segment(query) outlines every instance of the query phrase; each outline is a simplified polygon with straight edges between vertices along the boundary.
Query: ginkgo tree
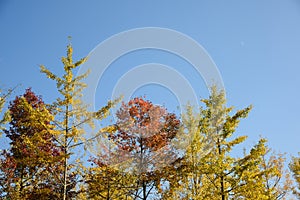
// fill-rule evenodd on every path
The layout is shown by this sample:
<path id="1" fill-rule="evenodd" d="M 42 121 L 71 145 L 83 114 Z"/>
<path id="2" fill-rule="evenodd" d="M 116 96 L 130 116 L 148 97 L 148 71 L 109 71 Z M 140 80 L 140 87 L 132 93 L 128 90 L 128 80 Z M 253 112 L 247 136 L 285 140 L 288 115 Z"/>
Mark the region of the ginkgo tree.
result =
<path id="1" fill-rule="evenodd" d="M 2 126 L 10 120 L 9 112 L 6 112 L 2 113 L 6 102 L 7 97 L 11 94 L 12 90 L 9 90 L 7 94 L 2 94 L 0 89 L 0 115 L 2 118 L 0 118 L 0 130 L 1 131 L 5 128 Z M 1 136 L 1 132 L 0 132 L 0 136 Z M 2 115 L 3 113 L 3 116 L 1 116 Z"/>
<path id="2" fill-rule="evenodd" d="M 256 145 L 247 153 L 240 157 L 231 155 L 232 150 L 235 146 L 244 142 L 247 136 L 232 137 L 241 119 L 246 117 L 251 109 L 251 106 L 238 111 L 231 115 L 233 107 L 226 107 L 225 91 L 218 91 L 216 87 L 212 87 L 210 97 L 203 100 L 205 107 L 201 107 L 198 113 L 193 112 L 193 108 L 188 105 L 187 112 L 182 117 L 183 126 L 182 131 L 182 140 L 188 140 L 189 144 L 183 146 L 185 147 L 182 159 L 174 163 L 168 170 L 166 177 L 169 183 L 163 194 L 163 199 L 220 199 L 224 200 L 233 199 L 282 199 L 286 193 L 290 190 L 290 186 L 289 182 L 281 182 L 285 178 L 282 166 L 284 162 L 282 158 L 274 156 L 267 160 L 268 149 L 265 144 L 266 139 L 260 139 Z"/>
<path id="3" fill-rule="evenodd" d="M 107 105 L 95 112 L 88 112 L 88 106 L 81 101 L 82 91 L 87 85 L 81 81 L 88 76 L 88 72 L 85 73 L 79 76 L 74 76 L 74 70 L 84 63 L 88 59 L 85 57 L 76 62 L 73 61 L 73 49 L 71 45 L 68 45 L 67 50 L 67 56 L 62 58 L 61 60 L 64 66 L 64 74 L 61 76 L 56 75 L 42 65 L 40 68 L 42 73 L 46 74 L 46 76 L 56 82 L 57 89 L 60 95 L 57 99 L 51 106 L 51 110 L 55 118 L 54 122 L 56 133 L 56 141 L 63 151 L 63 176 L 61 183 L 63 187 L 61 199 L 66 200 L 68 196 L 68 193 L 76 193 L 76 184 L 73 186 L 72 191 L 68 189 L 70 185 L 68 177 L 72 177 L 76 179 L 76 183 L 81 181 L 77 179 L 80 173 L 77 169 L 79 169 L 78 161 L 70 163 L 71 155 L 75 153 L 77 147 L 83 144 L 87 144 L 89 140 L 94 138 L 86 138 L 86 133 L 84 127 L 87 124 L 92 126 L 94 118 L 100 120 L 106 117 L 111 107 L 115 105 L 116 101 L 109 101 Z M 100 130 L 98 134 L 100 134 L 105 130 Z"/>
<path id="4" fill-rule="evenodd" d="M 297 196 L 299 200 L 300 198 L 300 156 L 297 157 L 293 157 L 291 162 L 289 166 L 293 174 L 293 176 L 296 182 L 297 186 L 294 190 L 294 192 Z M 300 155 L 300 153 L 298 154 Z"/>

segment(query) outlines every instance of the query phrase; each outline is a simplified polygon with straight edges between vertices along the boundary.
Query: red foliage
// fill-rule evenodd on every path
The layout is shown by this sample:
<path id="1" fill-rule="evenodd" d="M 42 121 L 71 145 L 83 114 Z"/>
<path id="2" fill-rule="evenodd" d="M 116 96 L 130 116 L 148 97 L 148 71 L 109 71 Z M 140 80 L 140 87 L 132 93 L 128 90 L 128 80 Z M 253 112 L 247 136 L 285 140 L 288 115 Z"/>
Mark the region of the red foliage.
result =
<path id="1" fill-rule="evenodd" d="M 108 136 L 117 146 L 117 155 L 120 159 L 120 154 L 123 159 L 133 159 L 137 162 L 147 163 L 153 170 L 153 166 L 157 167 L 157 160 L 153 157 L 161 157 L 170 156 L 170 152 L 166 152 L 169 148 L 171 140 L 175 137 L 179 129 L 180 123 L 175 114 L 171 113 L 168 113 L 166 109 L 142 98 L 134 98 L 126 104 L 124 102 L 116 114 L 117 118 L 117 132 Z M 147 171 L 151 168 L 145 166 L 145 169 L 140 169 L 143 171 Z M 162 153 L 165 155 L 158 155 L 158 152 Z"/>
<path id="2" fill-rule="evenodd" d="M 38 197 L 37 191 L 44 191 L 48 192 L 50 196 L 59 193 L 61 189 L 56 178 L 59 178 L 61 164 L 60 159 L 62 155 L 62 151 L 55 143 L 54 135 L 51 134 L 51 118 L 45 118 L 42 114 L 48 113 L 49 117 L 49 112 L 41 98 L 33 93 L 31 89 L 27 89 L 24 95 L 16 97 L 9 105 L 9 109 L 11 117 L 11 121 L 9 124 L 9 129 L 4 131 L 5 135 L 12 141 L 10 142 L 11 148 L 7 151 L 1 152 L 0 159 L 1 166 L 0 169 L 0 193 L 1 195 L 5 194 L 10 195 L 17 182 L 20 184 L 19 192 L 28 197 Z M 35 189 L 25 190 L 26 185 L 34 183 L 38 185 L 30 185 Z M 35 140 L 33 140 L 34 146 L 28 144 L 28 140 L 32 140 L 35 136 Z M 41 113 L 40 117 L 34 115 L 34 113 Z"/>
<path id="3" fill-rule="evenodd" d="M 37 134 L 42 134 L 42 138 L 48 143 L 38 144 L 40 149 L 45 153 L 50 154 L 48 155 L 58 156 L 60 151 L 59 149 L 55 148 L 54 142 L 54 138 L 38 120 L 42 119 L 34 119 L 38 121 L 33 122 L 32 115 L 30 109 L 26 108 L 22 105 L 22 98 L 24 98 L 33 109 L 42 112 L 46 111 L 45 105 L 41 98 L 33 93 L 29 87 L 22 97 L 16 97 L 14 101 L 10 103 L 9 108 L 10 114 L 12 119 L 10 123 L 10 129 L 5 131 L 6 136 L 11 140 L 10 144 L 12 147 L 11 151 L 15 158 L 21 158 L 28 157 L 37 156 L 36 153 L 30 151 L 30 150 L 24 142 L 24 138 L 29 138 Z M 49 125 L 50 123 L 49 119 L 44 119 L 43 124 Z"/>

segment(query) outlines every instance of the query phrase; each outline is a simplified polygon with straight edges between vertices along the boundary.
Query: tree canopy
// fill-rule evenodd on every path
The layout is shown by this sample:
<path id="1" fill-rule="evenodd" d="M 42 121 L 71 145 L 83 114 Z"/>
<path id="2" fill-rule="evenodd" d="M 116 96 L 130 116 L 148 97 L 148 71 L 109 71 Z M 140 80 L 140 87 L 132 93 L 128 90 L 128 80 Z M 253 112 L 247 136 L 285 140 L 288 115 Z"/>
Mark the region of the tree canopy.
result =
<path id="1" fill-rule="evenodd" d="M 132 200 L 163 199 L 168 200 L 175 199 L 190 200 L 219 199 L 223 200 L 238 199 L 253 199 L 270 200 L 289 199 L 292 193 L 300 199 L 300 157 L 293 157 L 289 167 L 294 179 L 290 178 L 290 173 L 286 167 L 285 155 L 276 153 L 268 147 L 266 138 L 261 138 L 251 147 L 236 153 L 236 146 L 243 147 L 248 135 L 235 134 L 240 121 L 246 119 L 252 108 L 252 105 L 239 110 L 227 106 L 225 91 L 220 91 L 214 85 L 210 89 L 210 96 L 202 100 L 201 107 L 186 106 L 184 114 L 178 116 L 174 113 L 168 111 L 166 107 L 155 104 L 146 98 L 135 97 L 127 102 L 122 102 L 115 113 L 111 113 L 111 108 L 118 104 L 119 99 L 108 100 L 106 105 L 93 112 L 81 101 L 82 93 L 86 86 L 83 80 L 87 77 L 88 73 L 76 77 L 74 71 L 86 61 L 86 57 L 73 62 L 73 48 L 68 44 L 66 57 L 62 57 L 62 75 L 57 75 L 42 65 L 39 70 L 55 83 L 58 95 L 54 102 L 45 103 L 42 97 L 34 93 L 32 88 L 26 89 L 24 94 L 17 96 L 8 102 L 9 93 L 0 95 L 0 133 L 9 140 L 9 147 L 0 151 L 0 198 L 5 200 L 14 199 L 104 199 L 108 200 L 123 199 Z M 114 115 L 116 120 L 112 122 L 107 122 L 98 130 L 94 129 L 94 123 L 105 118 L 110 114 Z M 97 145 L 96 151 L 93 155 L 85 150 L 91 145 Z M 92 137 L 88 137 L 91 131 L 95 132 Z M 83 156 L 78 156 L 78 152 L 84 152 Z"/>

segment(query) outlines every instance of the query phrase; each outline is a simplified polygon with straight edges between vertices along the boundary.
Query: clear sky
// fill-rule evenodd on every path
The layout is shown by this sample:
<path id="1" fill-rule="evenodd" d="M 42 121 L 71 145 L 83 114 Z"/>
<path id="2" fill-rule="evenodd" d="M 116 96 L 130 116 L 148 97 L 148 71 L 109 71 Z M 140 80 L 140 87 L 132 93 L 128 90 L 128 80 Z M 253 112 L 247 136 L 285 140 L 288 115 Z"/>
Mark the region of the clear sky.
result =
<path id="1" fill-rule="evenodd" d="M 75 58 L 80 58 L 85 56 L 101 42 L 113 35 L 133 28 L 152 27 L 159 27 L 172 29 L 188 35 L 203 46 L 216 64 L 222 76 L 227 94 L 228 104 L 240 109 L 252 103 L 254 107 L 248 118 L 241 122 L 238 134 L 245 134 L 249 136 L 246 147 L 251 147 L 261 135 L 269 140 L 269 146 L 280 152 L 286 152 L 290 155 L 296 155 L 299 150 L 300 135 L 300 106 L 300 80 L 299 76 L 300 72 L 300 0 L 238 0 L 218 1 L 214 0 L 204 1 L 194 0 L 188 1 L 160 0 L 144 1 L 139 0 L 115 1 L 92 0 L 88 1 L 34 1 L 0 0 L 0 88 L 7 88 L 21 84 L 15 93 L 21 95 L 26 87 L 32 87 L 35 92 L 43 96 L 46 102 L 51 102 L 55 97 L 55 84 L 44 77 L 39 71 L 39 65 L 43 64 L 58 73 L 62 72 L 60 58 L 65 55 L 65 50 L 68 43 L 68 36 L 72 36 Z M 109 97 L 105 92 L 112 89 L 114 84 L 122 75 L 135 66 L 151 62 L 161 63 L 173 66 L 189 80 L 197 92 L 197 97 L 207 97 L 207 92 L 203 86 L 203 80 L 194 76 L 189 65 L 179 58 L 164 52 L 152 50 L 145 50 L 128 54 L 114 62 L 105 75 L 97 92 L 97 105 L 101 106 Z M 147 86 L 139 89 L 136 94 L 145 94 L 155 102 L 164 104 L 172 111 L 176 106 L 176 101 L 169 90 L 155 85 Z"/>

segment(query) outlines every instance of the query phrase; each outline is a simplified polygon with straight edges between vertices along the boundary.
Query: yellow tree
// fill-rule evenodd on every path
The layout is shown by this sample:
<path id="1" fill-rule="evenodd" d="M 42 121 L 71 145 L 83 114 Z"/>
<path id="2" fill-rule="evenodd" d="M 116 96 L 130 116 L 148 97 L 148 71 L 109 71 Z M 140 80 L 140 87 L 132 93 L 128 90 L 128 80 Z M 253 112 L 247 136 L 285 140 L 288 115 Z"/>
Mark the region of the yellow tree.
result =
<path id="1" fill-rule="evenodd" d="M 1 89 L 0 92 L 0 115 L 2 114 L 6 100 L 7 97 L 11 94 L 12 90 L 9 90 L 7 94 L 1 94 Z M 6 123 L 10 120 L 9 112 L 4 112 L 2 119 L 0 119 L 0 132 L 1 130 L 0 134 L 1 136 L 2 130 L 5 128 L 2 125 Z"/>
<path id="2" fill-rule="evenodd" d="M 61 182 L 63 186 L 62 197 L 63 200 L 67 199 L 69 193 L 73 193 L 69 190 L 76 190 L 76 184 L 73 184 L 73 188 L 68 188 L 71 184 L 67 177 L 78 176 L 78 171 L 76 174 L 74 170 L 75 168 L 74 163 L 69 163 L 71 155 L 80 144 L 84 144 L 89 140 L 85 136 L 84 126 L 88 124 L 92 126 L 93 119 L 95 118 L 100 120 L 106 116 L 110 109 L 116 102 L 109 101 L 107 105 L 96 112 L 92 113 L 87 110 L 87 105 L 84 105 L 81 100 L 82 91 L 86 86 L 82 81 L 88 74 L 88 73 L 75 77 L 74 73 L 73 71 L 86 61 L 86 57 L 81 59 L 77 62 L 73 62 L 73 49 L 71 45 L 68 45 L 67 50 L 67 56 L 62 58 L 62 62 L 64 66 L 64 73 L 61 77 L 53 73 L 43 66 L 41 66 L 41 72 L 46 74 L 48 78 L 53 79 L 56 83 L 58 92 L 60 93 L 60 97 L 51 105 L 51 109 L 55 117 L 55 124 L 57 128 L 57 136 L 56 138 L 57 142 L 63 150 L 64 154 L 63 163 L 63 177 Z"/>
<path id="3" fill-rule="evenodd" d="M 294 190 L 294 192 L 300 200 L 300 157 L 293 157 L 291 162 L 289 166 L 291 171 L 292 171 L 293 175 L 294 178 L 297 184 L 297 189 Z"/>
<path id="4" fill-rule="evenodd" d="M 266 145 L 261 146 L 264 150 L 264 154 L 260 154 L 259 159 L 256 159 L 255 166 L 250 169 L 252 170 L 245 171 L 243 176 L 240 181 L 244 183 L 235 191 L 235 199 L 260 199 L 273 200 L 286 199 L 287 194 L 292 191 L 292 183 L 289 172 L 284 168 L 285 158 L 283 154 L 276 154 L 275 152 L 271 153 L 271 151 Z"/>
<path id="5" fill-rule="evenodd" d="M 166 191 L 162 191 L 163 199 L 180 199 L 195 198 L 201 193 L 200 191 L 202 188 L 203 182 L 201 168 L 204 159 L 214 146 L 214 138 L 211 137 L 211 135 L 206 135 L 200 132 L 200 128 L 199 123 L 202 117 L 200 113 L 196 112 L 195 111 L 192 106 L 188 105 L 186 108 L 185 113 L 181 116 L 182 124 L 178 136 L 178 141 L 174 143 L 177 149 L 184 151 L 184 156 L 178 159 L 171 165 L 166 167 L 163 171 L 165 172 L 164 176 L 168 182 L 169 186 Z"/>
<path id="6" fill-rule="evenodd" d="M 185 134 L 182 136 L 190 138 L 189 142 L 182 160 L 180 169 L 182 178 L 178 181 L 177 187 L 181 188 L 180 190 L 170 188 L 171 191 L 176 191 L 175 195 L 184 199 L 227 199 L 232 188 L 237 187 L 238 181 L 232 179 L 234 177 L 239 178 L 238 172 L 234 170 L 239 164 L 239 160 L 229 156 L 228 154 L 234 146 L 244 141 L 247 137 L 241 136 L 231 140 L 229 139 L 239 123 L 239 120 L 246 117 L 251 107 L 238 111 L 231 116 L 232 107 L 226 107 L 226 101 L 224 91 L 218 92 L 215 86 L 211 90 L 211 96 L 207 99 L 202 100 L 207 108 L 201 108 L 199 113 L 194 114 L 191 107 L 187 107 L 187 114 L 182 116 L 183 120 Z"/>
<path id="7" fill-rule="evenodd" d="M 249 198 L 245 192 L 252 192 L 261 189 L 262 193 L 277 194 L 282 198 L 285 193 L 275 192 L 280 190 L 279 185 L 272 183 L 271 179 L 276 181 L 280 180 L 281 176 L 283 160 L 273 157 L 268 165 L 265 158 L 267 151 L 266 140 L 262 139 L 247 153 L 240 157 L 232 155 L 232 150 L 235 146 L 244 142 L 247 137 L 243 136 L 233 137 L 233 134 L 238 126 L 241 119 L 246 117 L 252 106 L 238 111 L 231 115 L 233 107 L 226 107 L 226 101 L 224 91 L 218 91 L 214 86 L 211 91 L 211 96 L 207 99 L 203 100 L 205 107 L 201 107 L 199 113 L 193 113 L 192 108 L 188 107 L 186 114 L 182 116 L 183 124 L 182 134 L 183 138 L 189 138 L 189 143 L 184 151 L 184 155 L 180 161 L 170 168 L 170 174 L 166 177 L 169 181 L 169 186 L 163 195 L 164 199 L 220 199 L 224 200 L 231 199 L 242 199 Z M 260 195 L 256 198 L 262 199 Z M 253 199 L 253 195 L 249 199 Z M 260 178 L 266 178 L 261 180 Z"/>

